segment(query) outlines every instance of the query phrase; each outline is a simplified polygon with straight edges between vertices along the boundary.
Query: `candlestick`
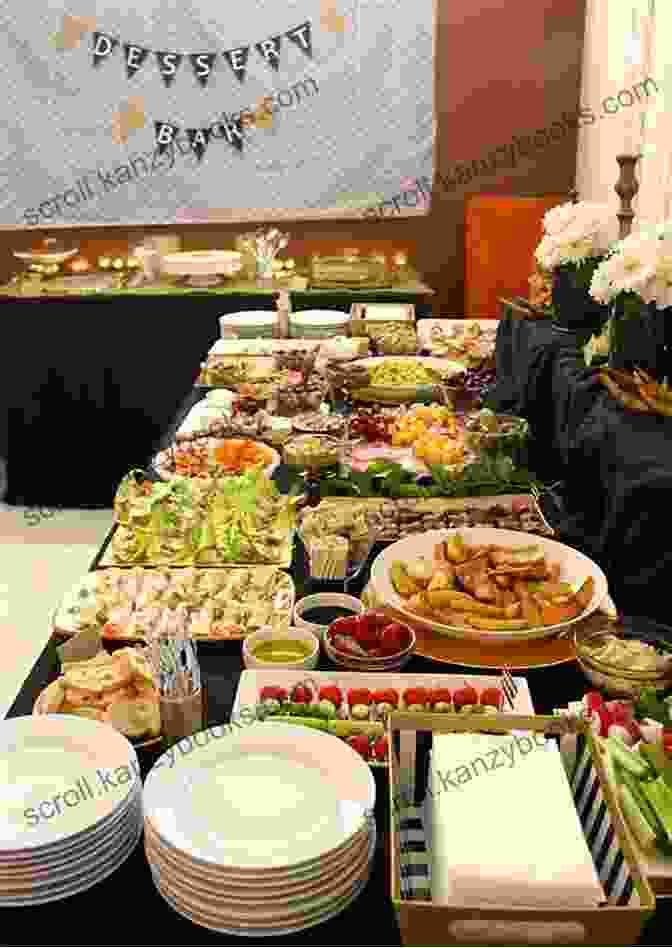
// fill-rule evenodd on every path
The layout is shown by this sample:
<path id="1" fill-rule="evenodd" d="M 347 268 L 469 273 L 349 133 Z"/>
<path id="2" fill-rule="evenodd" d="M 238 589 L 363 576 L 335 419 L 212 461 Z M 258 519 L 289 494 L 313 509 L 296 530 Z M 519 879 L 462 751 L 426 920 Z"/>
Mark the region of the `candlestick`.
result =
<path id="1" fill-rule="evenodd" d="M 636 154 L 620 154 L 616 159 L 619 165 L 620 173 L 614 189 L 620 199 L 621 206 L 617 216 L 619 220 L 619 239 L 623 239 L 629 235 L 632 229 L 632 224 L 635 214 L 632 208 L 632 202 L 639 189 L 639 183 L 635 174 L 635 168 L 640 156 Z"/>

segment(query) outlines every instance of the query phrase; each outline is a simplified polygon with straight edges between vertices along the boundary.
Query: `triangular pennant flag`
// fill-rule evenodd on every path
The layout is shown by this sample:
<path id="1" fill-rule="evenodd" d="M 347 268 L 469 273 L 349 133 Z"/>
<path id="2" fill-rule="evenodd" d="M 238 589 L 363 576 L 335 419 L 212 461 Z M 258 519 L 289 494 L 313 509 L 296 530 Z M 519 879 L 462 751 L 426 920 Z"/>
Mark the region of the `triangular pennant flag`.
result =
<path id="1" fill-rule="evenodd" d="M 199 162 L 200 162 L 210 141 L 211 131 L 208 127 L 204 129 L 186 129 L 186 132 L 190 146 L 195 153 Z"/>
<path id="2" fill-rule="evenodd" d="M 200 54 L 190 54 L 190 58 L 195 75 L 201 86 L 206 87 L 210 77 L 214 63 L 218 54 L 208 53 L 202 53 Z"/>
<path id="3" fill-rule="evenodd" d="M 312 48 L 311 25 L 310 21 L 308 21 L 295 28 L 287 32 L 285 36 L 302 50 L 309 58 L 312 58 Z"/>
<path id="4" fill-rule="evenodd" d="M 101 62 L 109 56 L 118 46 L 119 40 L 107 34 L 95 31 L 93 34 L 93 63 L 94 67 L 99 66 Z"/>
<path id="5" fill-rule="evenodd" d="M 174 140 L 180 127 L 167 122 L 155 121 L 155 144 L 160 155 L 164 153 L 168 148 L 174 146 Z"/>
<path id="6" fill-rule="evenodd" d="M 246 71 L 250 48 L 249 46 L 245 46 L 225 51 L 222 54 L 226 59 L 234 73 L 241 83 L 245 80 Z"/>
<path id="7" fill-rule="evenodd" d="M 232 146 L 242 153 L 244 140 L 242 121 L 240 118 L 229 122 L 228 118 L 225 122 L 214 123 L 211 127 L 211 134 L 213 138 L 220 139 L 225 138 L 228 142 Z M 220 133 L 215 135 L 215 130 Z"/>
<path id="8" fill-rule="evenodd" d="M 155 54 L 157 59 L 160 73 L 166 86 L 169 87 L 174 80 L 178 69 L 181 63 L 183 56 L 182 54 L 173 52 L 161 52 L 157 51 Z"/>
<path id="9" fill-rule="evenodd" d="M 130 79 L 138 72 L 144 63 L 150 51 L 150 50 L 128 43 L 124 43 L 124 50 L 127 74 L 127 78 Z"/>
<path id="10" fill-rule="evenodd" d="M 254 45 L 262 57 L 276 72 L 279 68 L 280 54 L 281 36 L 276 36 Z"/>

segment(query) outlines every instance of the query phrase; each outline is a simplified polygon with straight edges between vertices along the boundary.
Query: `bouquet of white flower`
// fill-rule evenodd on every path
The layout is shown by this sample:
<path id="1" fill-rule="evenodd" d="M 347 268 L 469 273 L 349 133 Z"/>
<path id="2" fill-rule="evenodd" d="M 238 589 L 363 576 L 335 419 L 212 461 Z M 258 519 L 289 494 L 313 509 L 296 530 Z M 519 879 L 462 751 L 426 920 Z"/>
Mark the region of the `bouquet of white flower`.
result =
<path id="1" fill-rule="evenodd" d="M 654 304 L 657 309 L 672 307 L 672 219 L 656 228 L 645 225 L 621 241 L 612 252 L 596 269 L 590 287 L 591 296 L 600 303 L 609 304 L 623 293 L 633 294 L 646 304 Z"/>
<path id="2" fill-rule="evenodd" d="M 608 205 L 580 202 L 576 204 L 567 203 L 551 209 L 544 216 L 544 235 L 535 253 L 536 260 L 544 270 L 551 271 L 562 265 L 571 264 L 579 265 L 590 259 L 601 258 L 608 252 L 611 242 L 615 239 L 616 215 Z"/>

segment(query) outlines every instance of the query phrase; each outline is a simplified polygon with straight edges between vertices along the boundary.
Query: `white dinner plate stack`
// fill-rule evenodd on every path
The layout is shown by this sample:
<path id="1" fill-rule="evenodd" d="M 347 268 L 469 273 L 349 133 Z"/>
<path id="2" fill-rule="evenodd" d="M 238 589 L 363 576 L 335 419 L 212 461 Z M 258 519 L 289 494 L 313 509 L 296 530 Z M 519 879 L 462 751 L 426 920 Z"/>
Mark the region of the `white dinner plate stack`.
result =
<path id="1" fill-rule="evenodd" d="M 222 333 L 226 330 L 234 330 L 238 338 L 245 339 L 272 339 L 278 319 L 278 311 L 251 311 L 223 315 L 220 319 L 220 325 Z"/>
<path id="2" fill-rule="evenodd" d="M 374 818 L 375 786 L 369 767 L 345 742 L 319 731 L 280 723 L 256 722 L 238 731 L 220 725 L 186 740 L 162 756 L 148 776 L 144 786 L 145 849 L 157 889 L 177 913 L 206 928 L 232 935 L 259 937 L 294 933 L 334 918 L 356 899 L 367 883 L 376 843 Z"/>
<path id="3" fill-rule="evenodd" d="M 139 840 L 142 829 L 142 789 L 136 752 L 128 740 L 112 728 L 96 721 L 66 714 L 12 718 L 0 724 L 0 907 L 30 906 L 58 900 L 87 889 L 108 876 L 127 859 Z"/>
<path id="4" fill-rule="evenodd" d="M 308 310 L 290 314 L 289 318 L 290 334 L 291 338 L 324 339 L 336 336 L 346 335 L 350 319 L 349 313 L 326 310 Z"/>

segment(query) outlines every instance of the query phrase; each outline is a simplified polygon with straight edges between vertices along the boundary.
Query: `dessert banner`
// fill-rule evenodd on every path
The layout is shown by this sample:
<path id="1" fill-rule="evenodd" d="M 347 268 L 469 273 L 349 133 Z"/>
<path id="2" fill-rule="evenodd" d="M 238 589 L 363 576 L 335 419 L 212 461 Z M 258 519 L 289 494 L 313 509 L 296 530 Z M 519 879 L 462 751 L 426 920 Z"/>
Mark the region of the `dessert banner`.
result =
<path id="1" fill-rule="evenodd" d="M 147 224 L 361 216 L 365 209 L 405 193 L 400 213 L 426 213 L 429 205 L 421 180 L 432 180 L 435 131 L 433 91 L 436 0 L 249 0 L 244 4 L 202 0 L 178 6 L 155 0 L 84 0 L 38 4 L 7 0 L 0 7 L 0 67 L 5 91 L 0 106 L 0 228 Z"/>

